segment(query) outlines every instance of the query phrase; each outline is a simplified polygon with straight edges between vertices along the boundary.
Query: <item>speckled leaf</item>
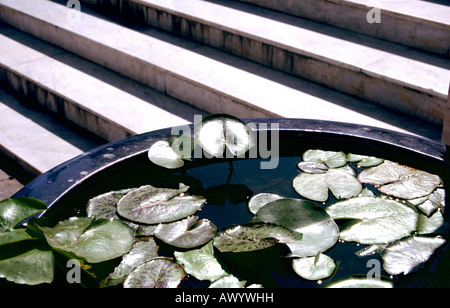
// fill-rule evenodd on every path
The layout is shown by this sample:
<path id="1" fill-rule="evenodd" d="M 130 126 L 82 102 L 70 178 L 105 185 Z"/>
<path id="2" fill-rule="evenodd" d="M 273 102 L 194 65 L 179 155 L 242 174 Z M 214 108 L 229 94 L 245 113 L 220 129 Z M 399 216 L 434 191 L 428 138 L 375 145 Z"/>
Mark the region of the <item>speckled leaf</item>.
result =
<path id="1" fill-rule="evenodd" d="M 148 185 L 134 190 L 122 198 L 119 202 L 117 208 L 119 215 L 133 221 L 150 225 L 153 224 L 172 222 L 186 217 L 192 215 L 202 207 L 206 201 L 203 197 L 197 196 L 183 196 L 189 187 L 181 183 L 179 189 L 162 188 L 158 188 Z"/>
<path id="2" fill-rule="evenodd" d="M 291 231 L 284 227 L 271 224 L 250 224 L 252 225 L 236 226 L 231 228 L 222 233 L 214 239 L 214 246 L 222 252 L 244 252 L 260 250 L 271 247 L 280 242 L 283 243 L 287 243 L 295 241 L 295 234 Z"/>
<path id="3" fill-rule="evenodd" d="M 330 257 L 321 253 L 317 255 L 312 257 L 302 258 L 298 258 L 293 260 L 292 265 L 295 272 L 301 277 L 308 280 L 318 280 L 327 278 L 331 276 L 334 271 L 336 267 L 334 260 Z"/>
<path id="4" fill-rule="evenodd" d="M 386 161 L 382 164 L 362 171 L 358 178 L 361 182 L 376 185 L 383 185 L 378 189 L 382 192 L 388 195 L 404 199 L 413 199 L 425 196 L 432 193 L 441 183 L 439 176 L 405 166 L 390 161 Z"/>
<path id="5" fill-rule="evenodd" d="M 157 258 L 159 259 L 154 259 L 141 265 L 132 271 L 127 277 L 124 282 L 124 288 L 177 288 L 181 281 L 185 276 L 186 274 L 182 267 L 175 262 L 167 258 Z"/>
<path id="6" fill-rule="evenodd" d="M 347 153 L 347 160 L 350 162 L 357 162 L 357 165 L 361 167 L 371 167 L 379 165 L 384 162 L 384 159 L 378 158 L 377 157 L 369 156 L 354 154 L 349 153 L 348 155 Z"/>
<path id="7" fill-rule="evenodd" d="M 446 241 L 440 236 L 435 237 L 435 238 L 419 237 L 414 236 L 398 242 L 387 248 L 382 256 L 384 262 L 383 267 L 390 275 L 407 274 L 411 272 L 415 267 L 427 261 L 432 255 L 436 249 L 443 245 Z"/>
<path id="8" fill-rule="evenodd" d="M 418 214 L 414 209 L 407 205 L 396 201 L 378 197 L 360 197 L 342 201 L 329 206 L 326 210 L 333 219 L 351 219 L 355 221 L 349 223 L 341 230 L 340 235 L 341 239 L 348 241 L 352 241 L 365 244 L 390 243 L 394 241 L 410 235 L 414 231 L 416 230 L 418 218 Z"/>
<path id="9" fill-rule="evenodd" d="M 342 152 L 327 151 L 319 150 L 307 150 L 303 155 L 303 161 L 308 162 L 313 162 L 322 163 L 326 165 L 330 168 L 336 168 L 344 166 L 347 162 L 346 154 Z"/>
<path id="10" fill-rule="evenodd" d="M 170 169 L 176 169 L 184 166 L 184 162 L 181 156 L 173 149 L 168 141 L 158 141 L 151 146 L 148 152 L 148 157 L 150 161 L 159 166 L 164 167 Z"/>
<path id="11" fill-rule="evenodd" d="M 229 275 L 222 267 L 214 255 L 213 244 L 211 240 L 209 243 L 198 249 L 181 252 L 175 251 L 175 255 L 177 262 L 183 266 L 186 273 L 195 277 L 200 280 L 208 280 L 212 282 L 217 280 L 224 276 Z"/>
<path id="12" fill-rule="evenodd" d="M 362 278 L 347 278 L 349 279 L 342 280 L 327 286 L 327 288 L 382 288 L 393 288 L 393 283 L 389 281 L 385 281 L 376 279 Z"/>
<path id="13" fill-rule="evenodd" d="M 125 189 L 118 191 L 114 191 L 103 194 L 90 199 L 88 202 L 87 209 L 86 209 L 88 217 L 94 217 L 97 219 L 106 219 L 117 218 L 116 211 L 117 213 L 117 204 L 121 198 L 134 189 Z"/>
<path id="14" fill-rule="evenodd" d="M 285 198 L 285 197 L 282 196 L 277 194 L 271 193 L 261 193 L 256 195 L 255 195 L 249 200 L 248 205 L 249 209 L 251 213 L 256 214 L 258 210 L 266 204 L 270 202 Z"/>
<path id="15" fill-rule="evenodd" d="M 339 228 L 333 220 L 324 209 L 318 206 L 313 202 L 296 199 L 290 199 L 286 198 L 271 202 L 262 207 L 256 214 L 255 221 L 263 221 L 283 226 L 293 231 L 296 236 L 296 240 L 287 244 L 291 251 L 292 256 L 303 257 L 316 256 L 319 252 L 323 252 L 335 245 L 339 237 Z"/>
<path id="16" fill-rule="evenodd" d="M 217 228 L 213 223 L 206 219 L 199 220 L 199 217 L 195 216 L 190 216 L 183 220 L 165 224 L 160 224 L 155 230 L 155 236 L 170 245 L 181 248 L 192 248 L 197 247 L 206 243 L 213 239 L 217 232 Z"/>
<path id="17" fill-rule="evenodd" d="M 32 198 L 23 197 L 19 198 L 15 198 L 3 200 L 0 204 L 0 232 L 10 230 L 12 229 L 24 220 L 32 216 L 42 212 L 47 209 L 46 205 L 42 202 Z"/>

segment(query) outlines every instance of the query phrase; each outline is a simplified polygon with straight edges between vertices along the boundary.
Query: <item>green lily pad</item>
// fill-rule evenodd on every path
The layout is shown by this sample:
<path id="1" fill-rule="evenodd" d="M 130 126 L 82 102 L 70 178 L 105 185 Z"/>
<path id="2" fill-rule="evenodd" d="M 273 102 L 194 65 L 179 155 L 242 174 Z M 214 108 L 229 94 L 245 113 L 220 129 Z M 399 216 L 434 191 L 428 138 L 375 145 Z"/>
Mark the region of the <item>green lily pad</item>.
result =
<path id="1" fill-rule="evenodd" d="M 254 220 L 267 222 L 283 226 L 294 232 L 296 241 L 285 243 L 290 248 L 292 256 L 303 257 L 314 256 L 321 252 L 323 252 L 335 245 L 339 237 L 339 229 L 335 222 L 327 213 L 324 209 L 312 202 L 303 200 L 286 198 L 271 202 L 265 205 L 257 212 Z"/>
<path id="2" fill-rule="evenodd" d="M 160 188 L 156 188 L 149 185 L 136 189 L 129 193 L 120 200 L 117 206 L 117 210 L 120 216 L 124 217 L 132 221 L 149 225 L 163 223 L 172 222 L 194 214 L 202 207 L 206 201 L 203 197 L 197 196 L 185 196 L 184 193 L 190 188 L 180 182 L 180 189 Z"/>
<path id="3" fill-rule="evenodd" d="M 178 263 L 182 265 L 184 269 L 187 274 L 191 275 L 200 280 L 208 280 L 213 282 L 225 276 L 230 275 L 223 268 L 214 255 L 213 241 L 210 241 L 209 243 L 198 249 L 181 252 L 176 251 L 174 254 Z"/>
<path id="4" fill-rule="evenodd" d="M 296 240 L 295 234 L 287 228 L 281 226 L 270 224 L 263 224 L 255 223 L 255 224 L 236 226 L 229 229 L 214 238 L 214 246 L 222 252 L 247 252 L 265 249 L 273 246 L 280 242 L 283 243 L 288 243 Z"/>
<path id="5" fill-rule="evenodd" d="M 217 228 L 213 223 L 206 219 L 199 220 L 199 217 L 195 216 L 190 216 L 183 220 L 167 224 L 160 224 L 155 230 L 155 236 L 170 245 L 181 248 L 192 248 L 197 247 L 206 243 L 213 239 L 217 232 Z"/>
<path id="6" fill-rule="evenodd" d="M 393 288 L 393 283 L 389 281 L 385 281 L 381 280 L 366 278 L 347 278 L 349 279 L 341 280 L 326 287 L 329 288 Z"/>
<path id="7" fill-rule="evenodd" d="M 173 149 L 168 141 L 158 141 L 151 146 L 148 152 L 148 157 L 150 161 L 159 166 L 164 167 L 170 169 L 176 169 L 184 166 L 184 162 L 181 156 Z"/>
<path id="8" fill-rule="evenodd" d="M 75 217 L 58 223 L 54 228 L 44 227 L 38 227 L 44 234 L 49 245 L 56 249 L 73 253 L 77 256 L 85 259 L 91 263 L 98 263 L 119 257 L 127 253 L 131 249 L 134 239 L 130 229 L 119 220 L 98 220 L 93 223 L 93 218 L 79 218 Z"/>
<path id="9" fill-rule="evenodd" d="M 228 275 L 228 276 L 223 277 L 216 281 L 211 284 L 209 288 L 235 288 L 233 289 L 240 288 L 244 288 L 246 281 L 241 281 L 237 278 L 232 275 Z"/>
<path id="10" fill-rule="evenodd" d="M 361 183 L 355 178 L 353 169 L 347 166 L 336 169 L 330 169 L 324 173 L 301 173 L 294 179 L 293 184 L 295 191 L 304 197 L 315 201 L 324 202 L 328 200 L 329 196 L 329 189 L 337 199 L 348 199 L 359 195 L 363 188 Z"/>
<path id="11" fill-rule="evenodd" d="M 329 215 L 334 219 L 350 219 L 355 220 L 345 225 L 341 230 L 340 235 L 341 239 L 366 244 L 390 243 L 410 235 L 410 234 L 416 230 L 419 214 L 412 208 L 407 205 L 397 201 L 378 197 L 360 197 L 347 200 L 341 201 L 329 206 L 326 210 Z"/>
<path id="12" fill-rule="evenodd" d="M 260 208 L 270 202 L 285 198 L 285 197 L 282 196 L 277 194 L 271 193 L 262 193 L 255 195 L 249 200 L 248 205 L 248 206 L 251 213 L 256 214 Z"/>
<path id="13" fill-rule="evenodd" d="M 227 115 L 213 115 L 203 119 L 202 123 L 198 123 L 196 126 L 195 137 L 197 143 L 208 153 L 214 157 L 222 158 L 226 149 L 228 149 L 231 154 L 238 157 L 244 154 L 256 144 L 255 135 L 242 121 L 234 117 Z"/>
<path id="14" fill-rule="evenodd" d="M 398 242 L 387 248 L 382 256 L 384 262 L 383 267 L 390 275 L 407 274 L 411 272 L 415 267 L 427 261 L 432 255 L 436 249 L 443 245 L 446 241 L 440 236 L 432 238 L 414 236 Z"/>
<path id="15" fill-rule="evenodd" d="M 86 209 L 88 217 L 94 217 L 97 219 L 105 219 L 118 218 L 117 213 L 116 215 L 117 209 L 117 204 L 119 200 L 134 189 L 123 189 L 125 190 L 114 191 L 103 194 L 90 199 Z"/>
<path id="16" fill-rule="evenodd" d="M 341 152 L 330 151 L 316 150 L 307 150 L 303 155 L 303 161 L 308 162 L 315 162 L 325 164 L 329 168 L 338 168 L 343 166 L 347 164 L 347 158 L 345 153 Z"/>
<path id="17" fill-rule="evenodd" d="M 347 153 L 347 160 L 350 162 L 357 162 L 357 166 L 364 167 L 371 167 L 379 165 L 384 162 L 384 159 L 379 158 L 371 156 L 369 156 L 354 154 L 349 153 L 348 155 Z"/>
<path id="18" fill-rule="evenodd" d="M 409 200 L 409 202 L 417 206 L 418 209 L 427 216 L 431 216 L 434 213 L 439 209 L 444 209 L 445 205 L 445 189 L 438 188 L 430 195 L 423 197 L 411 200 Z"/>
<path id="19" fill-rule="evenodd" d="M 327 278 L 332 275 L 336 268 L 336 264 L 332 258 L 321 253 L 320 252 L 317 256 L 304 258 L 300 258 L 294 259 L 292 265 L 295 272 L 301 277 L 308 280 L 318 280 Z"/>
<path id="20" fill-rule="evenodd" d="M 303 161 L 297 164 L 299 169 L 307 173 L 318 174 L 326 173 L 328 170 L 329 169 L 327 165 L 323 163 L 319 162 L 315 162 Z"/>
<path id="21" fill-rule="evenodd" d="M 28 230 L 24 229 L 15 229 L 8 231 L 4 232 L 0 232 L 0 246 L 2 245 L 14 243 L 22 241 L 37 239 L 29 233 Z"/>
<path id="22" fill-rule="evenodd" d="M 30 217 L 46 210 L 47 209 L 46 205 L 42 202 L 38 200 L 31 198 L 22 197 L 18 198 L 7 199 L 1 202 L 0 203 L 0 232 L 11 230 L 21 222 Z"/>
<path id="23" fill-rule="evenodd" d="M 124 288 L 177 288 L 181 281 L 185 276 L 186 274 L 182 267 L 175 262 L 167 258 L 157 258 L 159 259 L 154 259 L 139 266 L 128 275 L 124 282 Z"/>
<path id="24" fill-rule="evenodd" d="M 425 196 L 431 194 L 441 183 L 439 176 L 405 166 L 390 161 L 386 161 L 382 164 L 362 171 L 358 177 L 361 182 L 376 185 L 383 185 L 378 189 L 383 193 L 392 196 L 404 199 L 413 199 Z"/>

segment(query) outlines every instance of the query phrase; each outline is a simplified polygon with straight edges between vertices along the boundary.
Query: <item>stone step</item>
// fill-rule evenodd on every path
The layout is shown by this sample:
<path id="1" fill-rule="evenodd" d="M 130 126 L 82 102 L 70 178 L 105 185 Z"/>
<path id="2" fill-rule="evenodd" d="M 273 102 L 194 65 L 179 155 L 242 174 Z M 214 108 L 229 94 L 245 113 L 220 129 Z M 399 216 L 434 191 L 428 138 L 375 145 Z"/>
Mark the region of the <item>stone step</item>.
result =
<path id="1" fill-rule="evenodd" d="M 442 125 L 450 76 L 450 63 L 447 58 L 422 53 L 403 46 L 341 30 L 266 10 L 228 1 L 180 0 L 169 1 L 163 0 L 131 0 L 126 2 L 109 0 L 103 0 L 100 5 L 107 9 L 113 9 L 133 20 L 139 19 L 151 25 L 226 51 L 312 81 L 351 95 L 404 112 L 416 117 Z"/>
<path id="2" fill-rule="evenodd" d="M 50 1 L 39 0 L 25 1 L 0 0 L 0 15 L 2 20 L 22 30 L 79 55 L 167 94 L 211 113 L 229 113 L 242 118 L 267 116 L 329 120 L 369 125 L 418 134 L 434 139 L 439 133 L 439 126 L 416 120 L 392 111 L 317 85 L 261 66 L 251 62 L 222 53 L 210 48 L 180 40 L 162 33 L 147 29 L 142 33 L 85 13 L 81 13 L 73 18 L 74 11 Z M 58 76 L 62 71 L 74 69 L 63 63 L 54 63 L 52 58 L 44 61 L 52 61 L 51 69 L 54 74 L 44 74 L 43 80 L 35 80 L 40 84 L 46 80 L 51 80 L 47 83 L 61 82 L 60 88 L 70 90 L 91 108 L 104 96 L 99 94 L 109 85 L 104 82 L 92 81 L 100 86 L 77 87 L 77 82 L 64 82 L 64 78 L 58 77 L 55 82 L 50 76 Z M 34 64 L 39 72 L 39 61 L 30 61 L 27 65 L 17 66 L 27 70 L 30 75 L 38 74 L 32 70 Z M 93 114 L 103 116 L 113 108 L 104 108 L 98 110 Z M 90 78 L 79 71 L 74 73 L 78 79 Z M 139 117 L 146 112 L 134 111 L 129 115 Z M 143 125 L 147 122 L 134 119 L 132 125 Z M 172 121 L 165 121 L 165 126 L 177 125 Z M 116 108 L 121 111 L 128 112 L 128 107 Z M 23 46 L 16 42 L 16 49 L 22 50 Z M 90 99 L 93 94 L 89 91 L 94 91 L 96 99 Z M 119 100 L 119 105 L 129 98 Z M 19 51 L 17 58 L 23 59 Z M 36 53 L 28 50 L 22 53 Z M 11 53 L 1 53 L 6 56 Z M 87 124 L 97 121 L 91 120 Z"/>
<path id="3" fill-rule="evenodd" d="M 239 1 L 261 6 L 305 18 L 331 25 L 413 47 L 443 55 L 450 56 L 450 4 L 448 0 L 427 1 L 415 0 L 392 1 L 372 0 L 287 0 L 283 1 L 263 0 L 239 0 Z"/>

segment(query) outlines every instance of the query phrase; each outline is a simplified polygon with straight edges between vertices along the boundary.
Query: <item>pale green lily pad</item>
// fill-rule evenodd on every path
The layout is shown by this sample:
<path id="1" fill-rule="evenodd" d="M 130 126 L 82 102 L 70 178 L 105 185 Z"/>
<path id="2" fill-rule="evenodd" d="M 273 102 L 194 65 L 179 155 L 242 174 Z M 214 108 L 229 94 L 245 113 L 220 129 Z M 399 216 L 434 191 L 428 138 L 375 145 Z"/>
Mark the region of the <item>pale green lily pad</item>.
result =
<path id="1" fill-rule="evenodd" d="M 124 282 L 124 288 L 177 288 L 181 281 L 185 276 L 186 274 L 182 267 L 175 262 L 167 258 L 157 258 L 159 259 L 154 259 L 139 266 L 128 275 Z"/>
<path id="2" fill-rule="evenodd" d="M 15 198 L 3 200 L 0 204 L 0 232 L 11 230 L 21 222 L 26 219 L 32 216 L 42 212 L 47 209 L 46 205 L 42 202 L 32 198 L 23 197 L 19 198 Z"/>
<path id="3" fill-rule="evenodd" d="M 244 288 L 246 281 L 241 281 L 237 278 L 232 275 L 228 275 L 228 276 L 223 277 L 216 281 L 211 284 L 209 288 Z"/>
<path id="4" fill-rule="evenodd" d="M 192 248 L 197 247 L 206 243 L 213 239 L 217 232 L 217 227 L 210 221 L 206 219 L 199 220 L 199 217 L 195 216 L 191 216 L 183 220 L 167 224 L 160 224 L 155 230 L 155 236 L 170 245 L 181 248 Z"/>
<path id="5" fill-rule="evenodd" d="M 336 268 L 336 264 L 334 260 L 330 257 L 324 254 L 320 253 L 313 257 L 302 258 L 294 259 L 292 263 L 293 268 L 296 273 L 301 277 L 308 280 L 319 280 L 327 278 L 332 275 Z"/>
<path id="6" fill-rule="evenodd" d="M 73 253 L 79 257 L 86 259 L 89 263 L 98 263 L 119 257 L 127 253 L 131 248 L 134 241 L 134 237 L 130 229 L 119 220 L 98 220 L 93 223 L 93 218 L 77 218 L 75 217 L 68 220 L 60 222 L 53 228 L 45 227 L 39 227 L 44 234 L 49 245 L 56 249 Z"/>
<path id="7" fill-rule="evenodd" d="M 237 118 L 227 115 L 213 115 L 205 118 L 202 122 L 197 124 L 196 127 L 195 138 L 197 143 L 208 153 L 214 157 L 222 158 L 226 148 L 228 149 L 233 156 L 240 156 L 244 154 L 256 144 L 255 135 L 247 125 Z"/>
<path id="8" fill-rule="evenodd" d="M 258 210 L 266 204 L 270 202 L 285 198 L 285 197 L 282 196 L 277 194 L 271 193 L 261 193 L 256 195 L 255 195 L 249 200 L 248 205 L 249 209 L 251 213 L 256 214 Z"/>
<path id="9" fill-rule="evenodd" d="M 353 169 L 347 166 L 336 169 L 329 169 L 327 172 L 318 174 L 302 173 L 295 178 L 293 182 L 293 186 L 296 192 L 302 196 L 311 200 L 322 202 L 328 201 L 329 196 L 329 189 L 337 199 L 348 199 L 359 195 L 363 188 L 361 183 L 355 178 Z"/>
<path id="10" fill-rule="evenodd" d="M 348 279 L 342 280 L 340 281 L 327 286 L 327 288 L 393 288 L 393 283 L 389 281 L 385 281 L 381 280 L 365 278 L 350 278 Z"/>
<path id="11" fill-rule="evenodd" d="M 120 215 L 132 221 L 149 225 L 163 223 L 172 222 L 194 214 L 203 206 L 206 201 L 203 197 L 197 196 L 185 196 L 184 193 L 190 188 L 180 182 L 180 189 L 160 188 L 156 188 L 149 185 L 136 189 L 129 193 L 120 200 L 117 206 L 117 210 Z"/>
<path id="12" fill-rule="evenodd" d="M 439 176 L 405 166 L 390 161 L 386 161 L 382 164 L 362 171 L 358 177 L 361 182 L 376 185 L 383 185 L 378 189 L 385 194 L 404 199 L 413 199 L 425 196 L 432 193 L 441 183 Z"/>
<path id="13" fill-rule="evenodd" d="M 209 243 L 198 249 L 181 252 L 176 251 L 174 254 L 178 263 L 182 265 L 184 269 L 187 274 L 191 275 L 200 280 L 208 280 L 212 282 L 217 280 L 225 276 L 230 275 L 223 268 L 214 255 L 213 241 L 210 241 Z"/>
<path id="14" fill-rule="evenodd" d="M 303 161 L 297 164 L 298 168 L 304 172 L 315 174 L 319 174 L 326 173 L 328 170 L 329 169 L 327 165 L 323 163 L 319 162 L 315 162 Z"/>
<path id="15" fill-rule="evenodd" d="M 321 163 L 325 164 L 329 168 L 338 168 L 343 166 L 347 164 L 346 154 L 342 152 L 329 151 L 317 150 L 307 150 L 303 155 L 303 161 L 308 162 L 314 162 Z"/>
<path id="16" fill-rule="evenodd" d="M 14 243 L 22 241 L 37 239 L 31 235 L 26 229 L 14 229 L 9 231 L 4 232 L 0 232 L 0 246 L 2 245 Z"/>
<path id="17" fill-rule="evenodd" d="M 150 161 L 159 166 L 164 167 L 168 169 L 175 169 L 180 168 L 184 166 L 184 162 L 181 156 L 173 149 L 168 141 L 158 141 L 151 146 L 148 152 L 148 157 Z"/>
<path id="18" fill-rule="evenodd" d="M 303 200 L 286 198 L 271 202 L 262 207 L 256 214 L 254 221 L 262 221 L 283 226 L 294 232 L 296 241 L 285 243 L 290 248 L 292 256 L 303 257 L 314 256 L 321 252 L 323 252 L 335 245 L 339 237 L 339 229 L 333 219 L 328 215 L 326 211 L 312 202 Z"/>
<path id="19" fill-rule="evenodd" d="M 428 195 L 424 197 L 411 200 L 409 202 L 417 206 L 418 209 L 422 211 L 425 215 L 430 216 L 437 210 L 440 209 L 444 209 L 445 205 L 445 189 L 438 188 L 430 195 Z"/>
<path id="20" fill-rule="evenodd" d="M 340 238 L 346 241 L 352 241 L 364 244 L 390 243 L 410 235 L 410 234 L 416 230 L 419 214 L 413 209 L 407 205 L 397 201 L 378 197 L 359 197 L 347 200 L 341 201 L 329 206 L 326 210 L 329 215 L 334 219 L 353 219 L 354 221 L 349 223 L 341 229 Z"/>
<path id="21" fill-rule="evenodd" d="M 417 230 L 418 234 L 426 234 L 433 233 L 439 229 L 444 223 L 444 218 L 441 212 L 438 211 L 430 217 L 421 214 L 419 217 Z"/>
<path id="22" fill-rule="evenodd" d="M 0 258 L 0 278 L 5 278 L 9 281 L 19 284 L 36 285 L 53 282 L 54 276 L 54 270 L 55 262 L 53 252 L 49 249 L 36 247 L 18 253 L 13 256 L 4 258 L 6 254 L 11 252 L 10 248 L 4 248 L 0 248 L 1 257 Z M 4 253 L 1 249 L 8 249 L 8 251 Z"/>
<path id="23" fill-rule="evenodd" d="M 117 204 L 119 200 L 134 189 L 123 189 L 125 190 L 113 191 L 109 192 L 95 197 L 90 199 L 86 209 L 88 217 L 94 217 L 97 219 L 105 219 L 118 218 L 116 214 L 117 210 Z"/>
<path id="24" fill-rule="evenodd" d="M 419 265 L 429 260 L 436 249 L 443 245 L 446 241 L 440 236 L 432 238 L 414 236 L 398 242 L 387 248 L 382 256 L 383 262 L 383 268 L 391 275 L 405 274 L 406 275 Z"/>
<path id="25" fill-rule="evenodd" d="M 295 234 L 287 228 L 281 226 L 270 224 L 262 224 L 256 223 L 254 224 L 233 227 L 220 234 L 214 238 L 214 246 L 222 252 L 246 252 L 259 250 L 268 248 L 273 246 L 280 242 L 283 243 L 289 243 L 296 240 Z"/>
<path id="26" fill-rule="evenodd" d="M 357 162 L 357 166 L 364 167 L 371 167 L 379 165 L 384 162 L 384 159 L 379 158 L 371 156 L 369 156 L 354 154 L 349 153 L 348 155 L 347 153 L 347 160 L 350 162 Z"/>

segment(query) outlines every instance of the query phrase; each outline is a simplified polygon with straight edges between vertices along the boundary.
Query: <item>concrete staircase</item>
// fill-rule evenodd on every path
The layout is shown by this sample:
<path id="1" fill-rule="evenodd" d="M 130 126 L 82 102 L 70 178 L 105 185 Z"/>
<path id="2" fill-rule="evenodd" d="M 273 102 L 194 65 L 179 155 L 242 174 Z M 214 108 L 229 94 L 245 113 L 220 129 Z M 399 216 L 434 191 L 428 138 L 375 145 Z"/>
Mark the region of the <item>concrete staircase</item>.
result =
<path id="1" fill-rule="evenodd" d="M 16 164 L 35 176 L 99 144 L 162 128 L 192 122 L 195 114 L 226 113 L 241 117 L 280 117 L 328 120 L 364 124 L 410 133 L 437 140 L 441 139 L 450 79 L 450 6 L 429 1 L 409 0 L 406 6 L 396 6 L 397 1 L 342 0 L 280 1 L 258 0 L 232 1 L 210 0 L 87 0 L 80 2 L 73 0 L 0 0 L 0 151 Z"/>

